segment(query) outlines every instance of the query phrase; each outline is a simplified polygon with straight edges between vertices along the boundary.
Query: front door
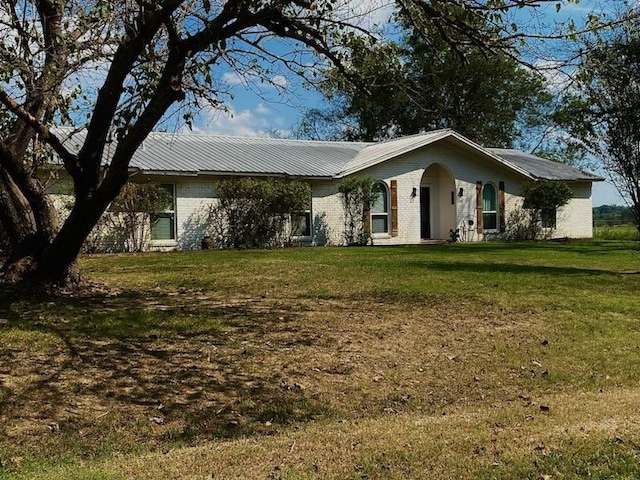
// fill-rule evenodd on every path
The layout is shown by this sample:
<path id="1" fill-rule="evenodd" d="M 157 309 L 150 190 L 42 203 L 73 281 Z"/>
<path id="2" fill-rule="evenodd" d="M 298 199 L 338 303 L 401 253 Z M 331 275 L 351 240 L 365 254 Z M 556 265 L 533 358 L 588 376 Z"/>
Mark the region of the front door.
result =
<path id="1" fill-rule="evenodd" d="M 431 239 L 430 216 L 430 187 L 421 187 L 420 190 L 421 234 L 421 239 Z"/>

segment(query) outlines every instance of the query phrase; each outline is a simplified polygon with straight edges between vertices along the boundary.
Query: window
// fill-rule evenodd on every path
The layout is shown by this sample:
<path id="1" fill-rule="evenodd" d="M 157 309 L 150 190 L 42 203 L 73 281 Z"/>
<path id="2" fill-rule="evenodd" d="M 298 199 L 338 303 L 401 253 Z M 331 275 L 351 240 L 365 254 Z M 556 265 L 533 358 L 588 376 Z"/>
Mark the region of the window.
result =
<path id="1" fill-rule="evenodd" d="M 541 218 L 542 228 L 549 229 L 556 229 L 556 208 L 548 208 L 541 211 Z"/>
<path id="2" fill-rule="evenodd" d="M 497 202 L 496 189 L 494 185 L 489 183 L 483 186 L 483 228 L 487 230 L 497 230 Z"/>
<path id="3" fill-rule="evenodd" d="M 162 210 L 154 214 L 152 220 L 152 225 L 151 236 L 152 240 L 175 240 L 175 193 L 173 184 L 161 184 L 160 187 L 168 192 L 166 204 Z"/>
<path id="4" fill-rule="evenodd" d="M 371 208 L 371 233 L 376 234 L 389 233 L 389 195 L 387 187 L 383 182 L 378 182 L 373 186 L 373 191 L 376 196 L 375 200 Z"/>
<path id="5" fill-rule="evenodd" d="M 291 218 L 292 224 L 292 236 L 297 237 L 311 237 L 311 210 L 306 210 L 308 211 L 294 213 Z"/>
<path id="6" fill-rule="evenodd" d="M 290 225 L 292 237 L 312 237 L 312 217 L 311 213 L 312 197 L 310 196 L 304 201 L 304 205 L 301 205 L 301 209 L 292 213 L 290 216 Z"/>

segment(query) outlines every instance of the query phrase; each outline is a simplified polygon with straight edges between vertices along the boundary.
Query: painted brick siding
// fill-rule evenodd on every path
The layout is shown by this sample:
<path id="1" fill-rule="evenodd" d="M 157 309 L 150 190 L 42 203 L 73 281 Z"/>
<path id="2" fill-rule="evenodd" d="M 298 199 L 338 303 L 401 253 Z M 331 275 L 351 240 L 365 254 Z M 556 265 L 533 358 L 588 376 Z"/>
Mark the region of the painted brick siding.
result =
<path id="1" fill-rule="evenodd" d="M 553 235 L 557 237 L 582 238 L 591 238 L 593 235 L 593 215 L 592 192 L 591 183 L 581 183 L 571 184 L 574 194 L 574 198 L 566 205 L 557 210 L 557 228 Z"/>
<path id="2" fill-rule="evenodd" d="M 175 212 L 176 214 L 176 233 L 179 249 L 184 250 L 201 249 L 201 242 L 204 236 L 210 233 L 210 227 L 207 223 L 207 215 L 210 208 L 218 202 L 215 196 L 215 191 L 213 185 L 213 180 L 205 180 L 196 179 L 192 180 L 178 182 L 175 184 L 176 200 Z"/>
<path id="3" fill-rule="evenodd" d="M 449 239 L 449 230 L 459 229 L 462 241 L 480 241 L 498 236 L 499 232 L 486 230 L 479 234 L 476 207 L 476 182 L 492 183 L 498 193 L 500 182 L 504 182 L 505 200 L 505 218 L 508 222 L 510 214 L 521 206 L 520 185 L 525 179 L 491 160 L 441 142 L 372 167 L 359 174 L 390 185 L 392 180 L 397 180 L 398 196 L 398 236 L 374 234 L 374 244 L 383 245 L 421 243 L 420 201 L 419 194 L 421 185 L 429 180 L 433 181 L 432 199 L 436 197 L 441 209 L 432 216 L 431 238 Z M 337 190 L 337 182 L 322 182 L 313 185 L 313 204 L 314 230 L 319 219 L 328 227 L 327 242 L 316 239 L 317 244 L 329 243 L 339 245 L 343 244 L 344 216 L 340 195 Z M 558 211 L 556 236 L 579 238 L 592 237 L 592 215 L 591 184 L 572 185 L 576 197 Z M 425 172 L 435 174 L 428 179 L 424 177 Z M 462 187 L 463 195 L 459 198 L 458 193 Z M 452 191 L 455 205 L 451 205 Z M 428 167 L 438 163 L 439 168 Z M 414 187 L 418 195 L 412 196 Z"/>
<path id="4" fill-rule="evenodd" d="M 449 239 L 449 230 L 459 229 L 462 241 L 481 241 L 497 236 L 499 231 L 478 231 L 476 207 L 476 182 L 493 183 L 497 193 L 500 181 L 505 183 L 505 219 L 521 205 L 520 185 L 524 178 L 497 163 L 469 150 L 459 148 L 447 142 L 440 142 L 369 168 L 358 174 L 391 185 L 391 180 L 397 180 L 398 222 L 398 235 L 394 237 L 390 234 L 376 234 L 373 238 L 375 245 L 412 244 L 421 243 L 420 187 L 428 183 L 431 188 L 431 197 L 435 205 L 431 220 L 432 226 L 431 239 Z M 205 219 L 209 208 L 217 203 L 213 186 L 216 178 L 154 177 L 154 182 L 175 184 L 175 206 L 177 242 L 171 244 L 181 249 L 199 249 L 203 236 L 212 233 Z M 344 245 L 344 212 L 338 188 L 339 180 L 314 180 L 310 182 L 312 189 L 312 245 Z M 592 237 L 592 216 L 591 183 L 572 184 L 576 197 L 558 212 L 556 237 Z M 454 204 L 450 204 L 452 193 Z"/>
<path id="5" fill-rule="evenodd" d="M 340 245 L 344 244 L 344 226 L 345 216 L 341 196 L 338 191 L 338 181 L 319 181 L 311 183 L 312 189 L 312 195 L 313 243 L 316 245 Z"/>

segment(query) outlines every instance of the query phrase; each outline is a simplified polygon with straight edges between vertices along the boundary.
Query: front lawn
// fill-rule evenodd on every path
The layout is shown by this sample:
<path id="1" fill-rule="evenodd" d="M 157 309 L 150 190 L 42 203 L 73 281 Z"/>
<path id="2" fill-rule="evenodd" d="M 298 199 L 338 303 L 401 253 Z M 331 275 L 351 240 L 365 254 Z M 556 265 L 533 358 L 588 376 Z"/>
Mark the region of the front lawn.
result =
<path id="1" fill-rule="evenodd" d="M 488 243 L 415 247 L 305 248 L 288 250 L 91 256 L 82 258 L 82 269 L 97 285 L 91 293 L 46 298 L 5 289 L 0 300 L 0 478 L 273 478 L 294 479 L 317 478 L 636 478 L 640 476 L 640 245 L 630 241 L 578 241 L 566 243 L 512 244 Z"/>

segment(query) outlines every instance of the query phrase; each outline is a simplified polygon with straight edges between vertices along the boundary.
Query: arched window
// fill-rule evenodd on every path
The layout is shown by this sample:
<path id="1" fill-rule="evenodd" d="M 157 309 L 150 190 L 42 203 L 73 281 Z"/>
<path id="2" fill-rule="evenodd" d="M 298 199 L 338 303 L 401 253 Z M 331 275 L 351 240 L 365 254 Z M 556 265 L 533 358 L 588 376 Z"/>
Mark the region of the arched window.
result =
<path id="1" fill-rule="evenodd" d="M 371 234 L 378 234 L 389 233 L 390 230 L 389 225 L 389 196 L 388 189 L 385 183 L 381 182 L 376 182 L 373 187 L 373 191 L 376 196 L 375 200 L 371 208 Z"/>
<path id="2" fill-rule="evenodd" d="M 497 222 L 497 200 L 496 189 L 494 185 L 490 183 L 486 183 L 483 188 L 483 228 L 487 230 L 497 230 L 498 227 Z"/>

